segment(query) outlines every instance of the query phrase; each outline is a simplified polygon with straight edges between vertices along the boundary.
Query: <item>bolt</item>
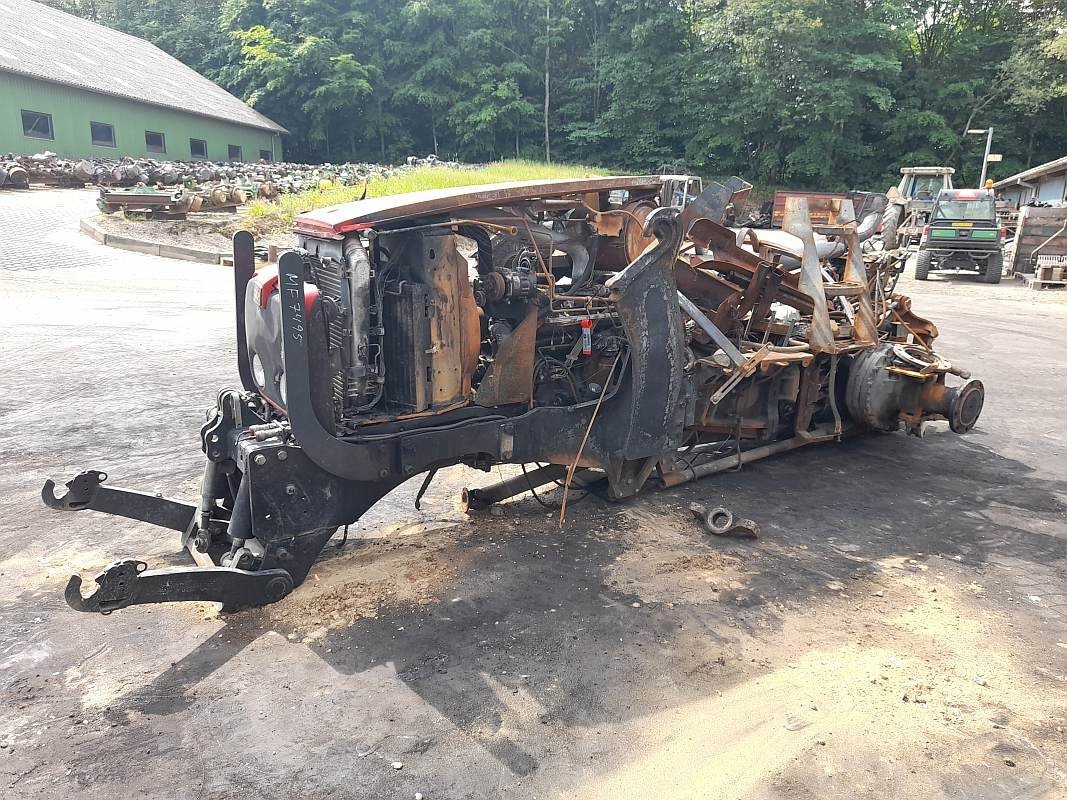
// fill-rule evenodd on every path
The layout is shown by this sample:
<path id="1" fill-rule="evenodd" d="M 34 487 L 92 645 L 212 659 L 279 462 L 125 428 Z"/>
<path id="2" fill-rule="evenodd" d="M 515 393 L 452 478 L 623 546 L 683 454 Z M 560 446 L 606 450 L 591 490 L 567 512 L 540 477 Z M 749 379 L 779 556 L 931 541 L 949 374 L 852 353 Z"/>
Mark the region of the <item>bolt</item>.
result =
<path id="1" fill-rule="evenodd" d="M 262 454 L 256 454 L 253 459 L 254 463 L 261 466 L 266 463 L 266 457 Z"/>
<path id="2" fill-rule="evenodd" d="M 388 469 L 382 468 L 384 469 L 379 470 L 379 478 L 383 478 L 387 477 L 389 473 Z"/>
<path id="3" fill-rule="evenodd" d="M 286 488 L 286 494 L 290 496 L 295 496 L 297 492 L 297 488 L 294 484 L 289 484 Z"/>
<path id="4" fill-rule="evenodd" d="M 279 461 L 283 461 L 287 459 L 288 455 L 287 451 L 283 449 L 277 452 L 277 458 Z"/>

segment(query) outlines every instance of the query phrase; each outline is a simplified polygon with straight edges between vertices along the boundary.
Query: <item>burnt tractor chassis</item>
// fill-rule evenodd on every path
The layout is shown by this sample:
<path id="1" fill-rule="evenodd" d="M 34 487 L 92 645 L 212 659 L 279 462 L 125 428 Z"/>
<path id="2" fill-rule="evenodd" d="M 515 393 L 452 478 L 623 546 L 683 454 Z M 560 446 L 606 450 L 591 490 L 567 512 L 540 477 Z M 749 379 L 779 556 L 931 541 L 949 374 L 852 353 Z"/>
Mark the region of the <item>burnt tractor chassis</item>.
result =
<path id="1" fill-rule="evenodd" d="M 83 471 L 58 498 L 52 480 L 44 484 L 43 501 L 54 509 L 101 511 L 177 530 L 197 566 L 150 571 L 142 560 L 119 560 L 97 575 L 95 591 L 85 597 L 76 574 L 64 592 L 72 609 L 106 613 L 134 604 L 190 600 L 219 602 L 228 611 L 278 601 L 301 583 L 337 527 L 350 525 L 401 482 L 426 472 L 423 491 L 438 469 L 460 463 L 486 470 L 501 463 L 542 465 L 513 480 L 464 493 L 471 511 L 580 471 L 584 483 L 600 480 L 609 499 L 628 498 L 648 486 L 671 487 L 777 453 L 866 431 L 920 430 L 929 420 L 947 420 L 956 433 L 970 430 L 981 412 L 985 391 L 978 380 L 950 388 L 947 375 L 969 376 L 932 352 L 935 326 L 911 312 L 909 298 L 892 293 L 902 265 L 895 253 L 866 246 L 886 205 L 884 196 L 866 197 L 859 214 L 849 199 L 811 209 L 804 197 L 789 200 L 783 232 L 729 229 L 721 221 L 749 190 L 741 179 L 710 186 L 685 209 L 660 206 L 658 177 L 630 177 L 504 184 L 372 199 L 302 215 L 296 223 L 301 248 L 284 254 L 277 267 L 255 271 L 253 237 L 243 232 L 233 237 L 239 389 L 222 390 L 199 435 L 206 458 L 200 500 L 194 505 L 104 485 L 105 472 Z"/>

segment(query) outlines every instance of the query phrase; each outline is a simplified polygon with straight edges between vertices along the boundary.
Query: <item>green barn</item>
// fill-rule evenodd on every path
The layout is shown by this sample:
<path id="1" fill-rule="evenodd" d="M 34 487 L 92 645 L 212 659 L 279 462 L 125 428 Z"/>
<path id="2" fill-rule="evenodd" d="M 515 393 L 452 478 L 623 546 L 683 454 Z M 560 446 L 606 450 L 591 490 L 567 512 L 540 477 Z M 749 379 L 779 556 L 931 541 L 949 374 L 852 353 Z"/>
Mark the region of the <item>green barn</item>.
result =
<path id="1" fill-rule="evenodd" d="M 0 117 L 0 153 L 28 155 L 48 150 L 64 157 L 149 157 L 162 160 L 275 161 L 282 159 L 281 136 L 286 130 L 151 43 L 30 0 L 0 0 Z"/>

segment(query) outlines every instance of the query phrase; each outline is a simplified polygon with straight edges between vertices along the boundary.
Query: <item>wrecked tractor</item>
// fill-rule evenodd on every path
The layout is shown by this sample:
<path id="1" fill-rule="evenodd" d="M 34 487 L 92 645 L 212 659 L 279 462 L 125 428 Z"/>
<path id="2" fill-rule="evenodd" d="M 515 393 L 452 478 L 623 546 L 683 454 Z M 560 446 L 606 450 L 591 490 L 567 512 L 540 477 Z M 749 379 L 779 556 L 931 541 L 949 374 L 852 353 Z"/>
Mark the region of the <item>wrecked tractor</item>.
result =
<path id="1" fill-rule="evenodd" d="M 945 420 L 961 434 L 977 422 L 984 400 L 983 386 L 968 376 L 932 351 L 937 328 L 911 311 L 909 299 L 894 293 L 901 253 L 867 246 L 885 208 L 885 196 L 825 201 L 792 198 L 781 231 L 733 230 L 721 222 L 751 188 L 739 179 L 711 185 L 684 207 L 662 205 L 659 177 L 626 177 L 500 184 L 369 199 L 303 214 L 295 223 L 301 246 L 256 272 L 253 237 L 243 232 L 233 237 L 239 388 L 222 390 L 199 435 L 206 459 L 199 502 L 190 504 L 105 485 L 105 472 L 83 471 L 59 497 L 51 480 L 43 488 L 43 501 L 54 509 L 99 511 L 175 529 L 197 565 L 150 571 L 142 560 L 121 560 L 102 570 L 88 596 L 75 575 L 65 590 L 73 609 L 106 613 L 134 604 L 189 600 L 220 602 L 227 611 L 278 601 L 302 582 L 327 541 L 402 482 L 425 472 L 424 490 L 438 469 L 460 463 L 485 470 L 498 463 L 539 465 L 489 488 L 467 490 L 467 508 L 477 509 L 551 482 L 601 482 L 606 498 L 627 498 L 648 487 L 670 487 L 787 450 L 868 431 L 920 430 L 930 420 Z"/>

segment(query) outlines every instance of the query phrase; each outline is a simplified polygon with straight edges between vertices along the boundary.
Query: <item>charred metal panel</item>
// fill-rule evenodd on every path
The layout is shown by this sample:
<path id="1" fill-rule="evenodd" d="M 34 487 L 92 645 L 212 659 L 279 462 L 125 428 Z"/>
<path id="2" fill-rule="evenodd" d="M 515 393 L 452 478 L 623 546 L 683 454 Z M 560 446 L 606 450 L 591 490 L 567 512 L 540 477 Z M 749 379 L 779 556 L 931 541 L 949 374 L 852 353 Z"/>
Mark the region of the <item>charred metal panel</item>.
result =
<path id="1" fill-rule="evenodd" d="M 527 314 L 517 328 L 500 339 L 497 351 L 478 387 L 475 400 L 479 405 L 489 407 L 518 403 L 529 403 L 533 393 L 533 376 L 537 327 L 537 307 L 531 303 Z"/>
<path id="2" fill-rule="evenodd" d="M 619 427 L 616 444 L 623 459 L 636 459 L 676 447 L 681 443 L 684 408 L 681 402 L 685 359 L 685 338 L 672 267 L 681 241 L 680 222 L 676 214 L 665 211 L 657 213 L 648 226 L 658 239 L 657 243 L 607 283 L 630 344 L 630 384 L 620 403 L 629 400 L 629 415 Z"/>

